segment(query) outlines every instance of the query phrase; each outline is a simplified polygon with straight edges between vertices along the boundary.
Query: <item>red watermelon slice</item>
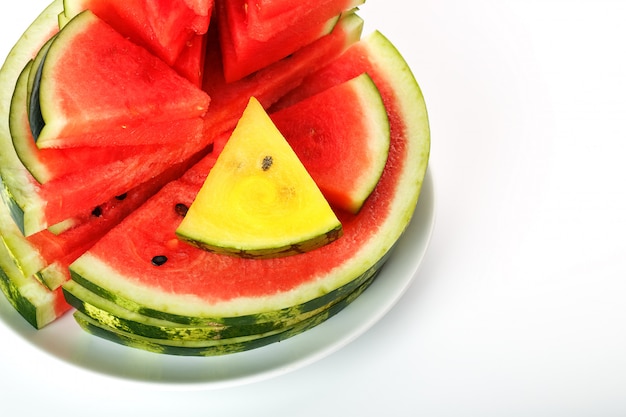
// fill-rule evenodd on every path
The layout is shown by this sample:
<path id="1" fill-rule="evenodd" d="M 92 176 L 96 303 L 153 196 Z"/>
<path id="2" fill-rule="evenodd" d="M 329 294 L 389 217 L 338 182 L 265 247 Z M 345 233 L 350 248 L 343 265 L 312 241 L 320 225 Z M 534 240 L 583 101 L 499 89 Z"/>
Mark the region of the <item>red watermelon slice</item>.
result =
<path id="1" fill-rule="evenodd" d="M 389 149 L 389 122 L 384 104 L 376 87 L 366 73 L 328 89 L 271 115 L 273 121 L 292 147 L 327 199 L 334 207 L 354 213 L 358 212 L 376 185 L 385 166 Z M 354 166 L 362 167 L 359 171 L 354 171 Z"/>
<path id="2" fill-rule="evenodd" d="M 202 35 L 206 33 L 211 18 L 213 7 L 213 0 L 64 0 L 64 13 L 65 19 L 69 20 L 84 10 L 90 10 L 115 28 L 120 33 L 134 42 L 141 45 L 166 62 L 169 66 L 174 66 L 177 61 L 187 48 L 187 43 L 192 40 L 195 35 Z"/>
<path id="3" fill-rule="evenodd" d="M 95 242 L 130 213 L 136 209 L 165 184 L 171 180 L 178 177 L 191 166 L 195 160 L 191 160 L 186 163 L 174 165 L 159 175 L 148 181 L 123 194 L 116 196 L 92 209 L 72 219 L 72 225 L 60 233 L 56 233 L 46 229 L 27 237 L 23 236 L 18 230 L 10 225 L 0 225 L 3 243 L 11 254 L 14 262 L 26 276 L 34 275 L 56 261 L 62 258 L 67 266 Z M 69 272 L 65 271 L 64 277 L 69 277 Z M 46 284 L 52 286 L 54 290 L 57 285 Z"/>
<path id="4" fill-rule="evenodd" d="M 226 82 L 232 82 L 240 79 L 272 63 L 284 58 L 325 35 L 331 32 L 339 20 L 340 12 L 326 16 L 322 16 L 318 19 L 313 19 L 306 25 L 291 22 L 285 26 L 280 26 L 281 30 L 276 32 L 269 41 L 260 41 L 249 36 L 247 32 L 247 16 L 244 10 L 245 0 L 229 0 L 216 3 L 224 70 Z"/>
<path id="5" fill-rule="evenodd" d="M 86 174 L 95 167 L 123 161 L 130 164 L 135 160 L 157 152 L 161 152 L 169 146 L 178 147 L 177 143 L 170 145 L 155 145 L 76 147 L 61 149 L 39 149 L 34 140 L 28 115 L 27 106 L 27 81 L 33 61 L 30 61 L 19 76 L 11 102 L 9 118 L 9 125 L 11 136 L 16 153 L 24 165 L 37 180 L 42 184 L 75 172 L 81 172 Z M 171 123 L 160 123 L 158 129 L 150 128 L 149 133 L 156 132 L 164 137 L 171 136 L 180 137 L 181 132 L 186 130 L 187 121 Z M 142 136 L 141 132 L 134 130 L 135 135 Z"/>
<path id="6" fill-rule="evenodd" d="M 137 135 L 127 135 L 127 129 L 143 129 L 147 126 L 202 117 L 209 104 L 209 96 L 144 49 L 130 42 L 102 20 L 89 11 L 84 11 L 73 19 L 61 30 L 52 43 L 42 64 L 38 97 L 32 97 L 31 101 L 38 99 L 44 124 L 39 134 L 35 136 L 39 148 L 84 146 L 97 146 L 103 143 L 122 145 L 155 144 L 159 140 L 178 140 L 169 136 Z"/>

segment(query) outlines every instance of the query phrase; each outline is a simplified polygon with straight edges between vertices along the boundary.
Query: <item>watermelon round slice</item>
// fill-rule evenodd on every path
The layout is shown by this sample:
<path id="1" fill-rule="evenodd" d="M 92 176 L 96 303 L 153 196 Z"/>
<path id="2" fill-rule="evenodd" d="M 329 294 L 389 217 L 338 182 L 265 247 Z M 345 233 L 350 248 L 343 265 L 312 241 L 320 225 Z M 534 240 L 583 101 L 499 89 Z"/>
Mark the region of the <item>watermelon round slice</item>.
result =
<path id="1" fill-rule="evenodd" d="M 112 143 L 118 145 L 157 144 L 161 141 L 181 141 L 177 136 L 163 135 L 130 135 L 127 131 L 144 126 L 202 117 L 210 104 L 208 95 L 147 51 L 126 39 L 105 22 L 87 10 L 74 17 L 59 33 L 51 44 L 42 65 L 37 97 L 31 97 L 31 102 L 38 99 L 44 126 L 35 138 L 39 148 L 108 145 Z M 112 138 L 108 137 L 108 132 L 119 133 Z"/>
<path id="2" fill-rule="evenodd" d="M 143 336 L 121 329 L 114 329 L 86 314 L 79 310 L 73 314 L 77 322 L 86 332 L 120 344 L 157 353 L 184 356 L 216 356 L 237 353 L 258 348 L 293 337 L 322 323 L 335 315 L 345 308 L 369 287 L 375 278 L 371 277 L 363 284 L 346 296 L 336 301 L 330 306 L 289 326 L 284 327 L 257 334 L 252 334 L 238 337 L 196 340 L 180 340 L 162 339 Z"/>
<path id="3" fill-rule="evenodd" d="M 271 115 L 273 121 L 292 147 L 317 184 L 324 195 L 334 207 L 357 213 L 378 182 L 386 163 L 389 150 L 389 122 L 384 104 L 377 88 L 369 76 L 364 73 L 359 76 L 335 86 Z M 355 172 L 353 166 L 361 166 L 360 170 Z"/>
<path id="4" fill-rule="evenodd" d="M 298 313 L 294 311 L 280 320 L 264 319 L 234 326 L 222 323 L 184 324 L 150 317 L 126 309 L 91 291 L 72 280 L 68 281 L 64 286 L 65 297 L 69 304 L 104 327 L 114 332 L 120 331 L 130 333 L 135 337 L 148 338 L 154 340 L 205 343 L 217 340 L 226 342 L 226 339 L 233 339 L 283 331 L 313 317 L 321 314 L 351 296 L 362 287 L 371 283 L 375 279 L 375 274 L 362 281 L 357 288 L 347 287 L 342 293 L 337 293 L 335 298 L 324 304 L 319 305 Z"/>
<path id="5" fill-rule="evenodd" d="M 378 33 L 360 46 L 367 54 L 366 59 L 351 59 L 351 68 L 337 70 L 361 73 L 373 69 L 363 62 L 375 61 L 381 64 L 375 71 L 368 71 L 381 92 L 389 117 L 392 134 L 388 162 L 376 187 L 357 215 L 342 212 L 340 219 L 344 229 L 343 237 L 328 245 L 307 253 L 281 258 L 252 260 L 208 253 L 181 242 L 175 236 L 175 229 L 202 184 L 211 165 L 210 159 L 204 160 L 177 182 L 166 187 L 102 239 L 91 249 L 71 265 L 73 280 L 99 295 L 127 309 L 147 316 L 187 324 L 198 324 L 210 322 L 238 325 L 265 320 L 281 320 L 288 311 L 297 311 L 322 299 L 336 299 L 334 292 L 372 277 L 387 258 L 391 249 L 406 227 L 413 213 L 427 164 L 429 149 L 429 132 L 426 112 L 421 92 L 403 59 L 388 41 Z"/>

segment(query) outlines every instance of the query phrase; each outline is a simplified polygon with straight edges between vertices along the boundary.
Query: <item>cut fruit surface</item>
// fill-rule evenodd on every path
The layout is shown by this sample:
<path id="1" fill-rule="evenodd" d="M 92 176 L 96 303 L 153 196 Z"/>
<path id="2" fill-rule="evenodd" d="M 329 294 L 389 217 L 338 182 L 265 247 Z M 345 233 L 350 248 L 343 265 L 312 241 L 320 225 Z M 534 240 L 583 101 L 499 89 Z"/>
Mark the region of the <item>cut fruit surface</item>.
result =
<path id="1" fill-rule="evenodd" d="M 269 41 L 289 27 L 298 27 L 299 32 L 308 27 L 314 26 L 332 17 L 353 9 L 364 3 L 364 0 L 327 0 L 290 2 L 267 2 L 255 0 L 245 0 L 246 6 L 245 34 L 250 38 L 262 41 Z"/>
<path id="2" fill-rule="evenodd" d="M 84 10 L 90 10 L 110 24 L 119 32 L 134 42 L 144 47 L 170 65 L 173 66 L 192 37 L 206 33 L 213 10 L 213 0 L 64 0 L 64 18 L 69 20 Z"/>
<path id="3" fill-rule="evenodd" d="M 327 199 L 332 205 L 353 213 L 357 213 L 378 182 L 386 163 L 389 150 L 389 123 L 385 107 L 377 88 L 366 73 L 333 87 L 282 110 L 271 114 L 271 118 L 292 147 Z"/>
<path id="4" fill-rule="evenodd" d="M 285 256 L 307 252 L 336 240 L 341 234 L 341 224 L 313 180 L 289 145 L 256 99 L 252 98 L 213 168 L 177 230 L 177 236 L 203 249 L 213 252 L 251 258 Z"/>
<path id="5" fill-rule="evenodd" d="M 115 139 L 116 145 L 156 144 L 160 140 L 176 140 L 169 136 L 128 135 L 127 130 L 153 124 L 200 117 L 206 112 L 210 100 L 208 95 L 147 51 L 126 39 L 106 23 L 87 10 L 74 17 L 59 33 L 52 43 L 42 64 L 38 98 L 44 124 L 39 135 L 35 137 L 39 148 L 83 146 L 95 146 L 112 143 L 100 132 L 116 132 L 120 133 Z M 33 96 L 31 102 L 37 98 Z"/>
<path id="6" fill-rule="evenodd" d="M 188 139 L 177 147 L 168 148 L 167 152 L 136 155 L 107 164 L 93 167 L 88 173 L 76 171 L 40 185 L 34 178 L 25 175 L 18 169 L 14 176 L 14 181 L 19 174 L 22 180 L 4 188 L 6 201 L 13 207 L 14 218 L 26 236 L 31 235 L 65 220 L 92 210 L 100 204 L 124 193 L 176 165 L 193 159 L 196 155 L 205 153 L 210 146 L 203 143 L 203 124 L 201 119 L 182 120 L 178 126 L 171 124 L 170 128 L 178 128 L 181 137 Z"/>
<path id="7" fill-rule="evenodd" d="M 217 31 L 210 31 L 209 36 L 203 88 L 211 97 L 211 104 L 205 116 L 206 130 L 214 137 L 233 129 L 246 106 L 250 97 L 255 96 L 264 108 L 268 108 L 283 96 L 301 84 L 303 79 L 336 58 L 352 45 L 360 39 L 363 27 L 363 21 L 357 14 L 351 14 L 340 20 L 332 32 L 296 52 L 289 57 L 274 63 L 238 81 L 230 83 L 226 81 L 223 69 L 221 54 Z"/>
<path id="8" fill-rule="evenodd" d="M 28 75 L 32 73 L 33 61 L 29 61 L 17 81 L 11 102 L 9 118 L 9 127 L 16 154 L 35 179 L 42 184 L 75 172 L 87 173 L 96 166 L 101 166 L 125 160 L 129 163 L 134 159 L 165 150 L 169 146 L 180 146 L 176 144 L 120 146 L 84 146 L 59 149 L 39 149 L 34 140 L 28 115 L 27 102 L 27 87 Z M 159 123 L 156 128 L 152 126 L 148 129 L 130 130 L 138 137 L 147 135 L 180 138 L 181 132 L 186 131 L 180 123 L 188 124 L 188 121 L 169 123 Z M 111 140 L 111 137 L 102 138 Z"/>
<path id="9" fill-rule="evenodd" d="M 341 13 L 326 16 L 318 21 L 312 20 L 310 24 L 303 25 L 292 22 L 286 26 L 282 26 L 270 40 L 262 41 L 250 37 L 247 32 L 247 17 L 244 9 L 245 0 L 218 1 L 216 5 L 221 46 L 223 57 L 224 74 L 227 82 L 234 82 L 272 63 L 284 58 L 332 31 L 341 17 Z"/>

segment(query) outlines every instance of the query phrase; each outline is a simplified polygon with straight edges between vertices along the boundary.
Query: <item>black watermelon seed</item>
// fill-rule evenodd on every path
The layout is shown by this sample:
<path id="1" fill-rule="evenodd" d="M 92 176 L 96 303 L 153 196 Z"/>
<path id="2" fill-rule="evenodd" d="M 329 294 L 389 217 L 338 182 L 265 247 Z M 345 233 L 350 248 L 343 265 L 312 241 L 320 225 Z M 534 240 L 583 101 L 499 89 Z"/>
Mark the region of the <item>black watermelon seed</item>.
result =
<path id="1" fill-rule="evenodd" d="M 189 209 L 185 204 L 179 203 L 175 205 L 175 210 L 178 215 L 182 217 L 185 217 Z"/>
<path id="2" fill-rule="evenodd" d="M 94 208 L 91 214 L 96 217 L 100 217 L 102 214 L 102 208 L 100 206 L 96 206 L 98 207 Z"/>
<path id="3" fill-rule="evenodd" d="M 166 263 L 168 259 L 167 257 L 163 255 L 159 255 L 152 258 L 152 264 L 156 266 L 161 266 Z"/>
<path id="4" fill-rule="evenodd" d="M 126 199 L 127 195 L 127 193 L 125 193 L 115 197 L 118 200 L 122 200 Z"/>
<path id="5" fill-rule="evenodd" d="M 262 162 L 262 170 L 265 171 L 269 170 L 273 163 L 273 159 L 272 156 L 265 156 Z"/>

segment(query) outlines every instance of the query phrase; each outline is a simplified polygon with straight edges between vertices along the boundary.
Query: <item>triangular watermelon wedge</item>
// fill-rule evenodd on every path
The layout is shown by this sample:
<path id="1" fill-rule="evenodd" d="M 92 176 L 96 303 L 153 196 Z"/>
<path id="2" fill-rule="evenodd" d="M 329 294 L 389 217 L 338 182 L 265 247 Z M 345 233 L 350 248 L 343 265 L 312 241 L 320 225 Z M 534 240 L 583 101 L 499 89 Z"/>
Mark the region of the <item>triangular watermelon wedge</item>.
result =
<path id="1" fill-rule="evenodd" d="M 85 10 L 90 10 L 99 17 L 109 23 L 120 33 L 134 42 L 144 47 L 163 60 L 169 65 L 173 66 L 185 49 L 188 43 L 194 36 L 205 34 L 209 25 L 214 4 L 214 0 L 64 0 L 64 20 L 69 20 Z"/>
<path id="2" fill-rule="evenodd" d="M 341 17 L 341 13 L 314 19 L 309 23 L 301 25 L 297 24 L 283 27 L 269 41 L 260 41 L 251 37 L 247 33 L 247 16 L 244 9 L 245 0 L 231 0 L 224 2 L 217 2 L 217 20 L 220 31 L 220 39 L 223 56 L 224 75 L 227 82 L 233 82 L 243 78 L 299 50 L 333 31 Z"/>
<path id="3" fill-rule="evenodd" d="M 81 172 L 86 174 L 95 167 L 113 163 L 117 161 L 126 160 L 129 164 L 134 159 L 141 158 L 145 155 L 163 151 L 170 147 L 176 147 L 180 145 L 172 139 L 162 145 L 106 146 L 89 147 L 85 146 L 60 149 L 39 149 L 34 141 L 27 110 L 27 83 L 34 61 L 30 61 L 19 76 L 11 102 L 9 118 L 9 124 L 11 136 L 16 153 L 24 165 L 37 180 L 42 184 L 75 172 Z M 180 138 L 181 130 L 181 124 L 185 125 L 194 122 L 182 121 L 173 123 L 160 123 L 157 129 L 152 126 L 143 133 L 139 131 L 129 132 L 137 137 L 143 134 L 159 135 Z"/>
<path id="4" fill-rule="evenodd" d="M 324 195 L 333 206 L 354 213 L 358 212 L 378 182 L 386 163 L 389 151 L 390 135 L 389 122 L 384 104 L 376 86 L 367 74 L 363 74 L 319 93 L 282 110 L 271 114 L 272 119 L 307 169 Z M 360 166 L 359 170 L 355 172 L 354 166 Z"/>
<path id="5" fill-rule="evenodd" d="M 269 41 L 284 31 L 292 27 L 300 31 L 307 27 L 313 26 L 342 13 L 355 8 L 363 4 L 365 0 L 333 0 L 301 1 L 294 5 L 293 1 L 285 2 L 266 2 L 255 0 L 246 0 L 246 8 L 245 33 L 249 38 L 261 41 Z M 274 11 L 267 11 L 273 7 Z M 242 30 L 239 26 L 237 30 Z"/>
<path id="6" fill-rule="evenodd" d="M 173 165 L 184 162 L 206 152 L 210 146 L 197 140 L 172 149 L 168 152 L 151 154 L 131 158 L 95 167 L 86 175 L 82 172 L 72 173 L 40 185 L 33 179 L 26 189 L 10 191 L 10 196 L 22 212 L 22 216 L 17 215 L 16 220 L 27 236 L 94 208 L 101 203 L 122 194 L 166 170 Z M 203 124 L 199 122 L 193 126 L 189 126 L 187 130 L 188 136 L 191 137 L 190 129 L 194 130 L 196 135 L 202 135 Z"/>
<path id="7" fill-rule="evenodd" d="M 31 107 L 34 100 L 38 100 L 44 125 L 39 134 L 34 136 L 39 148 L 85 146 L 154 144 L 161 140 L 172 141 L 171 137 L 132 136 L 127 134 L 128 129 L 185 119 L 199 118 L 206 112 L 210 100 L 207 94 L 146 50 L 132 43 L 109 25 L 88 10 L 74 17 L 59 33 L 52 43 L 40 68 L 39 95 L 31 97 Z"/>

